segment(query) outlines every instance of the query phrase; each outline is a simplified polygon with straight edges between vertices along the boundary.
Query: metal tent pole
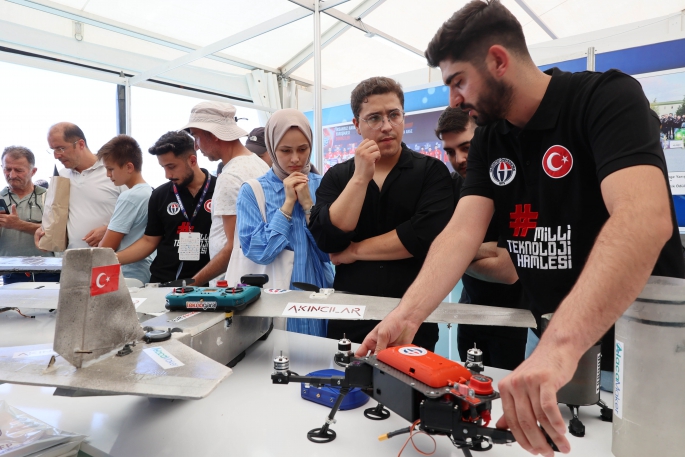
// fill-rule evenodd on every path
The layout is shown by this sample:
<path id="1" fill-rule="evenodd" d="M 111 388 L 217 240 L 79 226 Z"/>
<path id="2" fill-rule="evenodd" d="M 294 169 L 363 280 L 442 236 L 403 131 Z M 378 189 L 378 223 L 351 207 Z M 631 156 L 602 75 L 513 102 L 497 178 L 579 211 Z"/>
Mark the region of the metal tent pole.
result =
<path id="1" fill-rule="evenodd" d="M 117 87 L 117 103 L 116 107 L 117 121 L 117 134 L 122 134 L 126 132 L 126 87 L 120 84 L 115 87 Z"/>
<path id="2" fill-rule="evenodd" d="M 595 71 L 595 48 L 593 47 L 589 47 L 587 53 L 587 67 L 586 67 L 588 71 Z"/>
<path id="3" fill-rule="evenodd" d="M 125 124 L 125 133 L 130 136 L 131 134 L 131 86 L 127 78 L 125 88 L 125 111 L 126 115 Z"/>
<path id="4" fill-rule="evenodd" d="M 323 165 L 322 110 L 322 87 L 321 64 L 321 28 L 320 19 L 321 15 L 319 1 L 321 0 L 315 0 L 314 4 L 315 6 L 313 18 L 314 22 L 314 127 L 313 125 L 314 138 L 315 164 L 321 170 L 323 170 Z"/>

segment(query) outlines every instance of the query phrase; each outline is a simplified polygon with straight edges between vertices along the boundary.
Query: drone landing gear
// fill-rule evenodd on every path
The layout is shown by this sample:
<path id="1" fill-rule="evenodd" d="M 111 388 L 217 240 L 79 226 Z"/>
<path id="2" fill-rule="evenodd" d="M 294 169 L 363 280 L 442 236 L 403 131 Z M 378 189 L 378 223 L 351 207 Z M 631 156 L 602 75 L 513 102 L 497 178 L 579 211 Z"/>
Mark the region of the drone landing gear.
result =
<path id="1" fill-rule="evenodd" d="M 600 415 L 600 419 L 603 421 L 608 422 L 612 422 L 613 420 L 613 410 L 606 405 L 602 400 L 599 400 L 597 404 L 601 408 Z"/>
<path id="2" fill-rule="evenodd" d="M 377 420 L 375 421 L 384 420 L 390 417 L 390 413 L 388 409 L 387 409 L 379 402 L 376 407 L 364 409 L 364 416 L 371 420 Z"/>
<path id="3" fill-rule="evenodd" d="M 317 428 L 310 430 L 307 434 L 308 440 L 315 443 L 327 443 L 333 441 L 336 437 L 336 432 L 328 428 L 336 422 L 334 418 L 344 398 L 351 389 L 348 387 L 341 387 L 339 396 L 337 398 L 335 403 L 324 424 L 321 428 Z"/>
<path id="4" fill-rule="evenodd" d="M 585 436 L 585 427 L 578 417 L 579 406 L 573 405 L 567 405 L 571 411 L 573 418 L 569 421 L 568 430 L 573 436 L 580 437 Z M 601 399 L 595 404 L 601 408 L 600 415 L 600 420 L 607 422 L 612 422 L 613 418 L 613 410 L 608 407 Z"/>
<path id="5" fill-rule="evenodd" d="M 585 436 L 585 427 L 578 417 L 578 413 L 579 407 L 574 405 L 567 405 L 571 411 L 573 416 L 569 423 L 568 429 L 572 436 L 581 437 Z"/>
<path id="6" fill-rule="evenodd" d="M 493 444 L 482 436 L 477 437 L 473 437 L 470 441 L 466 442 L 460 440 L 458 441 L 454 439 L 452 440 L 454 445 L 464 453 L 464 457 L 473 457 L 472 451 L 475 452 L 482 452 L 490 450 L 493 446 Z"/>

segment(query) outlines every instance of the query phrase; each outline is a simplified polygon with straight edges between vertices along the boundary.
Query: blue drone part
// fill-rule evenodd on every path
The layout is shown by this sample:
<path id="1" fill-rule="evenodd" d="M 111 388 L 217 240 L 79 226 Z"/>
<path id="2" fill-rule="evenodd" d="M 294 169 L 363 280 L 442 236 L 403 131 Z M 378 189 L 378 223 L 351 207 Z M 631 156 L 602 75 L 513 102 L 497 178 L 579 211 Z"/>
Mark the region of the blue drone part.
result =
<path id="1" fill-rule="evenodd" d="M 261 294 L 261 289 L 255 286 L 229 287 L 193 287 L 188 286 L 184 287 L 174 288 L 172 292 L 166 295 L 166 309 L 173 311 L 214 311 L 227 312 L 243 310 L 246 306 L 257 300 Z"/>
<path id="2" fill-rule="evenodd" d="M 316 387 L 305 383 L 301 383 L 301 395 L 303 399 L 307 400 L 332 408 L 340 392 L 340 388 L 331 386 Z M 364 393 L 360 388 L 352 388 L 341 403 L 339 410 L 351 410 L 362 406 L 369 401 L 369 396 Z M 333 369 L 326 369 L 309 373 L 307 376 L 321 377 L 340 376 L 345 376 L 344 372 Z"/>

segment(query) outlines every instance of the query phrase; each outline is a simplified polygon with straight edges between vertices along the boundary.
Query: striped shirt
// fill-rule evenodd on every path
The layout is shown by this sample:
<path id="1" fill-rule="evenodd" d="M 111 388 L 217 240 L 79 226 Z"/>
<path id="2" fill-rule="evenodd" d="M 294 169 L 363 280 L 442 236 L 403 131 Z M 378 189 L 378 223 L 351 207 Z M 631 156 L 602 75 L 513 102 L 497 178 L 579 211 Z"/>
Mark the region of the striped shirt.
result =
<path id="1" fill-rule="evenodd" d="M 238 196 L 236 226 L 244 255 L 255 263 L 266 265 L 270 263 L 286 248 L 295 252 L 291 286 L 293 290 L 292 282 L 304 282 L 320 287 L 331 287 L 333 283 L 333 268 L 328 255 L 320 250 L 308 229 L 303 208 L 297 201 L 294 207 L 291 222 L 279 211 L 285 201 L 285 192 L 283 183 L 271 170 L 256 180 L 261 184 L 265 194 L 267 223 L 263 222 L 256 198 L 250 185 L 242 185 Z M 288 319 L 287 330 L 318 336 L 326 336 L 327 321 L 315 319 Z M 308 184 L 313 201 L 321 180 L 321 175 L 310 173 Z"/>

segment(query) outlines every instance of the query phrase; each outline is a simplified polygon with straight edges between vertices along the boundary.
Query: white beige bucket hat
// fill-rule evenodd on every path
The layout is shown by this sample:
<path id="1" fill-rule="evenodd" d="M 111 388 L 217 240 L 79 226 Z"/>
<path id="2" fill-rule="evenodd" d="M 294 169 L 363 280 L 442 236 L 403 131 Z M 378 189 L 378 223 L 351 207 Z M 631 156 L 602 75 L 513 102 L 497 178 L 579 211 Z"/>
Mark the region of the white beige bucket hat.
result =
<path id="1" fill-rule="evenodd" d="M 246 131 L 238 126 L 235 119 L 236 109 L 232 104 L 210 101 L 206 101 L 198 104 L 192 108 L 189 121 L 181 130 L 186 130 L 190 128 L 196 128 L 210 132 L 222 141 L 232 141 L 248 135 Z"/>

